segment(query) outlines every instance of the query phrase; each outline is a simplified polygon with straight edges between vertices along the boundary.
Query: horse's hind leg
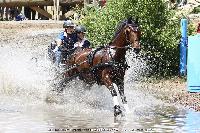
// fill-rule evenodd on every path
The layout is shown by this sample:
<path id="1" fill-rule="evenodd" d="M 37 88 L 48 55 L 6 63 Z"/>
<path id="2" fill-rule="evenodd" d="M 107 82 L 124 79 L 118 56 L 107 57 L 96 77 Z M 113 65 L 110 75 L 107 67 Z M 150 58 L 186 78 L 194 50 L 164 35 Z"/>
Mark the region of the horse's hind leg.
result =
<path id="1" fill-rule="evenodd" d="M 124 93 L 124 83 L 122 82 L 118 82 L 117 85 L 121 99 L 125 109 L 128 114 L 130 112 L 127 102 L 126 97 Z"/>
<path id="2" fill-rule="evenodd" d="M 117 116 L 123 112 L 121 111 L 117 97 L 117 93 L 110 78 L 109 74 L 103 74 L 102 77 L 103 81 L 105 85 L 109 90 L 110 91 L 113 98 L 114 108 L 114 116 Z"/>

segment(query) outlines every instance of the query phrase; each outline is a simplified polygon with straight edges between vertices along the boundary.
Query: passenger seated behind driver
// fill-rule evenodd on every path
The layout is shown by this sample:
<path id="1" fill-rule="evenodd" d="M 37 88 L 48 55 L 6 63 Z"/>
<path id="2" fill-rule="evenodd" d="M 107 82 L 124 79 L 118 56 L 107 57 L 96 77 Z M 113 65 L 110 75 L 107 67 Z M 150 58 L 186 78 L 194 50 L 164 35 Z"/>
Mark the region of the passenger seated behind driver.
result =
<path id="1" fill-rule="evenodd" d="M 85 38 L 86 32 L 86 28 L 84 26 L 80 25 L 79 25 L 75 27 L 75 33 L 76 31 L 78 41 L 74 44 L 74 48 L 76 48 L 80 47 L 84 49 L 85 48 L 89 48 L 90 46 L 90 42 Z"/>
<path id="2" fill-rule="evenodd" d="M 57 45 L 53 51 L 55 54 L 55 61 L 56 59 L 55 63 L 58 67 L 61 62 L 61 56 L 63 53 L 63 52 L 73 49 L 74 47 L 75 42 L 77 42 L 77 37 L 75 33 L 74 32 L 74 23 L 70 20 L 68 20 L 64 22 L 63 27 L 64 29 L 65 27 L 65 31 L 60 33 L 56 40 L 56 43 Z"/>

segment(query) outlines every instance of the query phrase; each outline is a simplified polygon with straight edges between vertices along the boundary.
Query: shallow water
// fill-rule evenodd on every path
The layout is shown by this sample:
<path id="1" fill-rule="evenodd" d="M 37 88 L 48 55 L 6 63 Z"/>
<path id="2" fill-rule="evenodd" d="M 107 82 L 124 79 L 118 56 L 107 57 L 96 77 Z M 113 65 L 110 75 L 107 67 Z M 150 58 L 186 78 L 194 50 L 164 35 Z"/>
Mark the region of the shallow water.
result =
<path id="1" fill-rule="evenodd" d="M 61 95 L 54 94 L 51 90 L 50 82 L 52 78 L 51 64 L 46 59 L 46 45 L 34 45 L 36 44 L 48 36 L 53 37 L 56 31 L 48 29 L 48 30 L 44 32 L 36 31 L 27 37 L 25 36 L 20 41 L 27 44 L 31 39 L 39 36 L 40 37 L 34 40 L 28 48 L 20 47 L 16 47 L 15 44 L 16 40 L 10 41 L 11 46 L 5 46 L 0 48 L 0 131 L 2 133 L 36 133 L 65 131 L 66 132 L 120 132 L 181 132 L 200 132 L 200 113 L 189 110 L 180 106 L 166 103 L 150 95 L 149 92 L 144 92 L 137 87 L 135 80 L 140 80 L 142 72 L 148 69 L 143 61 L 137 61 L 131 53 L 128 57 L 128 62 L 131 67 L 126 73 L 125 88 L 125 93 L 127 97 L 129 106 L 131 110 L 131 114 L 126 114 L 122 117 L 114 118 L 113 113 L 113 105 L 110 93 L 104 86 L 93 85 L 90 91 L 85 88 L 83 83 L 77 79 L 68 84 L 63 94 Z M 37 39 L 42 39 L 38 41 Z M 48 41 L 43 43 L 48 43 Z"/>
<path id="2" fill-rule="evenodd" d="M 112 130 L 120 132 L 132 132 L 136 130 L 143 131 L 141 130 L 152 132 L 199 132 L 200 113 L 189 110 L 183 109 L 183 108 L 171 105 L 167 105 L 153 98 L 145 97 L 146 101 L 141 102 L 141 98 L 139 101 L 135 100 L 136 95 L 132 96 L 128 95 L 129 105 L 131 109 L 131 113 L 124 116 L 116 119 L 113 116 L 112 104 L 109 98 L 109 94 L 107 94 L 101 98 L 94 98 L 91 100 L 85 99 L 78 101 L 74 98 L 69 99 L 65 97 L 64 102 L 60 103 L 48 103 L 41 99 L 37 100 L 33 98 L 13 96 L 1 96 L 0 113 L 0 125 L 1 127 L 0 132 L 3 133 L 12 132 L 12 133 L 43 132 L 51 132 L 59 130 L 67 131 L 76 130 L 92 130 L 101 132 L 101 130 Z M 137 93 L 137 97 L 141 97 L 141 93 Z M 152 103 L 147 102 L 146 100 L 150 100 Z M 133 90 L 134 94 L 136 92 Z M 97 94 L 99 96 L 98 92 Z"/>

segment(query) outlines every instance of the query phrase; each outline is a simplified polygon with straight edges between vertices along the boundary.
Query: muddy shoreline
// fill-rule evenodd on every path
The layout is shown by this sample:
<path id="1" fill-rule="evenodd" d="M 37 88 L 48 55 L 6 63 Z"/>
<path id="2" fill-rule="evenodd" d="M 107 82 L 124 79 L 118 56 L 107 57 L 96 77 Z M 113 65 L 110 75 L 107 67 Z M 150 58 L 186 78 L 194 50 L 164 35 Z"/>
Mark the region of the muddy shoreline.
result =
<path id="1" fill-rule="evenodd" d="M 200 93 L 193 93 L 188 91 L 187 88 L 187 83 L 184 78 L 174 77 L 174 78 L 168 79 L 157 80 L 153 79 L 149 79 L 149 81 L 145 82 L 146 83 L 142 82 L 139 85 L 139 87 L 145 91 L 148 91 L 152 95 L 159 99 L 166 101 L 168 103 L 180 104 L 186 107 L 186 108 L 193 109 L 196 111 L 200 111 Z"/>
<path id="2" fill-rule="evenodd" d="M 62 21 L 57 22 L 53 21 L 24 21 L 20 22 L 12 21 L 7 22 L 3 21 L 1 22 L 0 23 L 0 36 L 1 38 L 0 43 L 0 47 L 5 47 L 8 42 L 17 42 L 19 43 L 18 47 L 30 47 L 35 46 L 34 49 L 40 48 L 41 50 L 41 46 L 37 46 L 39 45 L 43 45 L 42 49 L 45 50 L 45 48 L 49 43 L 54 38 L 56 34 L 54 35 L 48 35 L 48 32 L 44 34 L 43 30 L 45 31 L 49 29 L 55 29 L 55 31 L 59 33 L 59 30 L 62 30 Z M 183 105 L 189 108 L 192 108 L 196 110 L 196 111 L 200 111 L 200 93 L 191 93 L 187 92 L 186 86 L 187 82 L 179 78 L 172 78 L 174 79 L 160 80 L 153 80 L 151 79 L 146 82 L 142 82 L 138 83 L 138 87 L 145 91 L 147 91 L 152 95 L 159 99 L 163 100 L 169 103 L 175 103 Z M 30 36 L 31 35 L 30 39 L 24 40 L 26 41 L 30 41 L 30 45 L 28 46 L 23 44 L 23 42 L 18 42 L 19 38 L 29 38 L 26 36 Z M 33 37 L 34 35 L 34 39 L 32 39 Z"/>

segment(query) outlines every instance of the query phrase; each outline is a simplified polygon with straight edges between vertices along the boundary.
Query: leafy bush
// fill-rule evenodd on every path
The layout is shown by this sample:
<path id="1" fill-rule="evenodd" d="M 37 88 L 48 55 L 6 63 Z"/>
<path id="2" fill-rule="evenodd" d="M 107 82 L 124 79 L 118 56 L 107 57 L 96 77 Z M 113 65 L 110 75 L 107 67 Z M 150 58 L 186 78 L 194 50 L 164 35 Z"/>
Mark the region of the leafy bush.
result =
<path id="1" fill-rule="evenodd" d="M 198 6 L 194 8 L 191 13 L 197 14 L 200 13 L 200 6 Z"/>
<path id="2" fill-rule="evenodd" d="M 141 44 L 143 54 L 148 63 L 151 67 L 153 71 L 152 72 L 153 74 L 166 75 L 171 75 L 178 74 L 179 56 L 179 51 L 178 47 L 180 38 L 181 38 L 180 31 L 180 20 L 173 18 L 173 13 L 167 9 L 166 5 L 164 4 L 163 0 L 155 0 L 151 1 L 143 0 L 107 0 L 106 7 L 100 8 L 91 8 L 85 12 L 86 16 L 81 21 L 82 24 L 86 25 L 88 32 L 88 38 L 93 42 L 93 46 L 95 46 L 109 43 L 113 36 L 115 29 L 120 21 L 125 19 L 130 16 L 139 17 L 139 20 L 142 33 Z"/>

